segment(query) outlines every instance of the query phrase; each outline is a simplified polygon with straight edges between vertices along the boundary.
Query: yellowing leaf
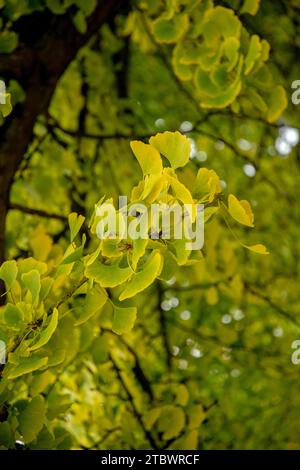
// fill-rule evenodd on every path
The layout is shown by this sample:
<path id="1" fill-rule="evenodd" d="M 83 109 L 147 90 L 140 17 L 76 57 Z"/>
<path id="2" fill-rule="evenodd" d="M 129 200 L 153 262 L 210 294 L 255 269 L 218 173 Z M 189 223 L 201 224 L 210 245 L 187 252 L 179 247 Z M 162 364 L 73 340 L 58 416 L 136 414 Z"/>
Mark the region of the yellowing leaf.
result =
<path id="1" fill-rule="evenodd" d="M 251 210 L 250 204 L 246 201 L 239 201 L 234 195 L 230 194 L 228 198 L 228 209 L 231 216 L 238 222 L 249 227 L 253 227 L 253 221 L 254 219 L 253 214 Z"/>
<path id="2" fill-rule="evenodd" d="M 130 307 L 122 308 L 115 306 L 114 307 L 113 319 L 112 326 L 112 330 L 117 334 L 121 334 L 129 332 L 133 327 L 136 319 L 137 309 L 134 307 Z"/>
<path id="3" fill-rule="evenodd" d="M 10 303 L 8 303 L 5 307 L 4 313 L 3 316 L 5 323 L 9 326 L 17 329 L 24 320 L 24 315 L 21 309 L 17 306 Z"/>
<path id="4" fill-rule="evenodd" d="M 219 298 L 218 294 L 218 290 L 214 287 L 210 287 L 210 288 L 206 290 L 205 295 L 206 300 L 209 305 L 216 305 L 218 302 L 218 298 Z"/>
<path id="5" fill-rule="evenodd" d="M 179 384 L 177 389 L 176 398 L 176 404 L 183 406 L 186 406 L 188 402 L 189 398 L 189 392 L 185 384 Z"/>
<path id="6" fill-rule="evenodd" d="M 0 269 L 0 279 L 1 279 L 5 282 L 6 290 L 9 291 L 17 277 L 18 271 L 18 269 L 17 264 L 15 260 L 10 260 L 12 261 L 7 261 L 3 263 Z"/>
<path id="7" fill-rule="evenodd" d="M 119 300 L 121 301 L 134 296 L 145 289 L 154 282 L 154 281 L 159 275 L 162 269 L 162 265 L 163 261 L 162 255 L 158 252 L 153 252 L 143 267 L 142 270 L 135 274 L 126 286 L 124 290 L 120 295 Z"/>
<path id="8" fill-rule="evenodd" d="M 268 121 L 272 123 L 272 122 L 276 121 L 280 117 L 287 106 L 288 102 L 285 90 L 282 86 L 275 86 L 272 90 L 270 95 L 267 99 L 268 110 L 267 117 Z"/>
<path id="9" fill-rule="evenodd" d="M 163 439 L 168 440 L 177 437 L 180 433 L 184 427 L 185 423 L 185 414 L 181 408 L 177 406 L 170 405 L 166 405 L 163 409 L 158 421 L 158 428 L 161 433 L 163 433 Z"/>
<path id="10" fill-rule="evenodd" d="M 249 250 L 259 254 L 266 255 L 270 254 L 267 250 L 267 249 L 264 245 L 260 244 L 250 246 L 244 245 L 243 246 Z"/>
<path id="11" fill-rule="evenodd" d="M 141 167 L 144 175 L 151 174 L 161 174 L 163 169 L 161 157 L 159 153 L 156 148 L 149 144 L 145 144 L 139 141 L 132 141 L 130 144 L 131 148 Z"/>
<path id="12" fill-rule="evenodd" d="M 28 348 L 32 351 L 39 349 L 48 343 L 55 331 L 57 327 L 58 323 L 58 311 L 55 307 L 50 317 L 50 320 L 48 326 L 41 332 L 39 340 L 33 345 Z"/>
<path id="13" fill-rule="evenodd" d="M 186 32 L 188 28 L 189 24 L 189 16 L 186 14 L 177 15 L 171 19 L 167 19 L 161 17 L 154 21 L 152 25 L 152 30 L 156 40 L 161 43 L 166 43 L 168 44 L 177 42 Z"/>
<path id="14" fill-rule="evenodd" d="M 249 48 L 247 55 L 245 59 L 245 75 L 247 75 L 250 73 L 254 66 L 256 61 L 259 57 L 262 49 L 262 47 L 259 36 L 255 35 L 254 34 L 251 38 Z"/>
<path id="15" fill-rule="evenodd" d="M 107 300 L 108 296 L 105 290 L 100 288 L 97 286 L 89 290 L 84 301 L 81 313 L 75 325 L 78 326 L 86 322 L 99 311 L 105 304 Z"/>
<path id="16" fill-rule="evenodd" d="M 30 239 L 30 246 L 32 249 L 34 258 L 40 261 L 44 261 L 47 260 L 49 254 L 52 248 L 52 240 L 50 236 L 40 231 L 36 231 L 32 236 Z"/>
<path id="17" fill-rule="evenodd" d="M 137 238 L 139 239 L 133 240 L 132 259 L 132 266 L 135 270 L 140 259 L 145 253 L 149 240 L 147 239 Z"/>
<path id="18" fill-rule="evenodd" d="M 1 112 L 3 117 L 5 118 L 12 112 L 11 95 L 12 94 L 6 93 L 5 96 L 5 102 L 3 105 L 1 102 L 0 107 L 0 112 Z"/>
<path id="19" fill-rule="evenodd" d="M 78 215 L 75 213 L 71 213 L 68 218 L 69 222 L 70 230 L 71 233 L 70 237 L 71 243 L 72 243 L 79 231 L 83 224 L 85 219 L 82 215 Z"/>
<path id="20" fill-rule="evenodd" d="M 204 410 L 202 405 L 198 404 L 190 407 L 188 412 L 189 420 L 189 426 L 191 429 L 198 428 L 204 420 L 206 418 L 206 414 Z"/>
<path id="21" fill-rule="evenodd" d="M 18 419 L 20 424 L 20 430 L 23 437 L 25 443 L 29 443 L 35 439 L 43 427 L 46 421 L 46 416 L 47 406 L 45 401 L 42 396 L 35 396 L 30 402 L 27 406 L 20 414 Z"/>
<path id="22" fill-rule="evenodd" d="M 243 5 L 240 11 L 243 15 L 243 13 L 248 13 L 255 16 L 258 11 L 260 4 L 260 0 L 245 0 Z"/>
<path id="23" fill-rule="evenodd" d="M 10 379 L 14 379 L 23 375 L 30 373 L 43 367 L 47 364 L 48 360 L 48 358 L 47 357 L 43 357 L 33 356 L 34 357 L 24 358 L 21 359 L 21 363 L 16 366 L 9 372 L 8 377 Z"/>
<path id="24" fill-rule="evenodd" d="M 30 292 L 32 297 L 32 302 L 33 304 L 37 302 L 39 297 L 39 293 L 41 288 L 40 273 L 35 268 L 34 270 L 27 272 L 29 273 L 24 273 L 22 276 L 22 282 L 23 286 L 27 288 Z"/>
<path id="25" fill-rule="evenodd" d="M 210 170 L 206 168 L 202 168 L 198 171 L 197 175 L 193 190 L 193 195 L 201 200 L 206 200 L 207 198 L 209 202 L 212 202 L 216 195 L 221 192 L 221 187 L 220 180 L 218 176 L 214 170 Z"/>
<path id="26" fill-rule="evenodd" d="M 149 142 L 163 155 L 168 159 L 171 165 L 174 169 L 184 166 L 188 163 L 190 156 L 190 142 L 188 138 L 177 131 L 173 132 L 166 131 L 166 132 L 158 134 L 150 138 Z"/>
<path id="27" fill-rule="evenodd" d="M 120 268 L 118 264 L 106 265 L 97 260 L 91 265 L 87 266 L 85 273 L 86 277 L 94 280 L 99 283 L 103 287 L 114 287 L 118 286 L 122 284 L 132 275 L 132 271 L 130 267 L 124 268 Z"/>

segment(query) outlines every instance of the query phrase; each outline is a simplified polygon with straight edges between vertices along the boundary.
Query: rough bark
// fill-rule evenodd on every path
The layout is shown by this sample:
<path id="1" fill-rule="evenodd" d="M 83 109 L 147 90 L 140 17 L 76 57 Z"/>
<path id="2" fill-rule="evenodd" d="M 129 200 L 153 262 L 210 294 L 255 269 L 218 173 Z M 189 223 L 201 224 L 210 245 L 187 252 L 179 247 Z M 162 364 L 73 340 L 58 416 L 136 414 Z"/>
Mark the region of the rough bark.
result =
<path id="1" fill-rule="evenodd" d="M 19 34 L 19 46 L 11 55 L 0 55 L 0 72 L 2 76 L 19 80 L 25 90 L 26 96 L 25 101 L 16 107 L 0 129 L 0 264 L 5 258 L 5 232 L 6 218 L 9 207 L 9 195 L 14 176 L 31 139 L 33 129 L 37 116 L 47 110 L 58 81 L 79 50 L 104 23 L 111 20 L 125 2 L 121 0 L 99 0 L 96 9 L 87 20 L 87 30 L 85 34 L 79 33 L 72 23 L 70 13 L 60 16 L 53 14 L 47 10 L 23 17 L 14 24 Z"/>

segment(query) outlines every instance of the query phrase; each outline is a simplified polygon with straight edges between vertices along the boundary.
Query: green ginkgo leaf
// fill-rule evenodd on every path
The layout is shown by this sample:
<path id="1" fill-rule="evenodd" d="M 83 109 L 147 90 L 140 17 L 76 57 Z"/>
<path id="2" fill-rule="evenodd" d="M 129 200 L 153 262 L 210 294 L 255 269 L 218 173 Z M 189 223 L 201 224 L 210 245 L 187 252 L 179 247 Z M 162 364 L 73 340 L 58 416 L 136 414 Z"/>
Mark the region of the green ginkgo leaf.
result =
<path id="1" fill-rule="evenodd" d="M 58 310 L 54 307 L 52 314 L 51 314 L 49 323 L 47 326 L 41 333 L 38 341 L 28 348 L 32 351 L 39 349 L 45 345 L 49 342 L 57 327 L 58 323 Z"/>
<path id="2" fill-rule="evenodd" d="M 18 418 L 21 433 L 26 444 L 33 441 L 37 436 L 42 429 L 46 421 L 46 417 L 47 405 L 43 397 L 39 395 L 31 399 L 26 408 L 21 412 Z"/>
<path id="3" fill-rule="evenodd" d="M 106 291 L 98 286 L 96 286 L 88 291 L 82 306 L 80 315 L 76 323 L 76 326 L 79 326 L 87 321 L 98 312 L 100 311 L 105 304 L 108 298 Z"/>
<path id="4" fill-rule="evenodd" d="M 142 268 L 141 271 L 137 272 L 128 283 L 118 299 L 121 301 L 134 296 L 145 289 L 154 282 L 154 280 L 158 277 L 162 270 L 163 258 L 160 252 L 153 252 L 153 253 Z"/>
<path id="5" fill-rule="evenodd" d="M 24 320 L 24 314 L 20 308 L 16 305 L 10 304 L 12 303 L 8 303 L 6 304 L 4 312 L 3 317 L 6 324 L 11 327 L 14 328 L 18 329 L 23 322 Z"/>
<path id="6" fill-rule="evenodd" d="M 244 3 L 240 11 L 242 14 L 247 13 L 252 15 L 256 15 L 259 9 L 260 5 L 260 0 L 244 0 Z"/>
<path id="7" fill-rule="evenodd" d="M 8 292 L 10 290 L 17 277 L 18 271 L 18 269 L 17 264 L 15 260 L 12 260 L 4 262 L 0 268 L 0 278 L 4 281 L 6 289 Z"/>
<path id="8" fill-rule="evenodd" d="M 177 42 L 186 32 L 189 26 L 189 17 L 187 14 L 175 15 L 172 20 L 170 19 L 161 17 L 154 21 L 152 25 L 152 30 L 156 40 L 159 42 L 168 44 Z"/>
<path id="9" fill-rule="evenodd" d="M 97 260 L 93 264 L 86 267 L 85 274 L 87 278 L 94 280 L 98 283 L 103 287 L 115 287 L 120 285 L 124 283 L 132 274 L 132 270 L 130 267 L 124 268 L 120 268 L 118 264 L 106 265 Z"/>
<path id="10" fill-rule="evenodd" d="M 85 219 L 86 218 L 81 215 L 79 215 L 75 213 L 71 213 L 68 218 L 70 229 L 70 239 L 71 243 L 73 242 L 75 238 L 82 226 L 84 222 Z"/>
<path id="11" fill-rule="evenodd" d="M 38 271 L 34 269 L 34 270 L 27 272 L 29 273 L 24 273 L 21 278 L 22 280 L 22 285 L 30 291 L 32 298 L 32 303 L 34 304 L 38 301 L 39 297 L 39 293 L 41 288 L 41 284 L 40 275 L 39 271 Z"/>
<path id="12" fill-rule="evenodd" d="M 116 334 L 121 334 L 128 333 L 133 327 L 136 319 L 137 309 L 134 307 L 127 307 L 123 308 L 116 306 L 114 306 L 112 329 Z"/>
<path id="13" fill-rule="evenodd" d="M 48 361 L 48 357 L 43 357 L 34 356 L 26 358 L 22 358 L 21 362 L 10 370 L 8 377 L 9 379 L 13 379 L 40 369 L 46 365 Z"/>

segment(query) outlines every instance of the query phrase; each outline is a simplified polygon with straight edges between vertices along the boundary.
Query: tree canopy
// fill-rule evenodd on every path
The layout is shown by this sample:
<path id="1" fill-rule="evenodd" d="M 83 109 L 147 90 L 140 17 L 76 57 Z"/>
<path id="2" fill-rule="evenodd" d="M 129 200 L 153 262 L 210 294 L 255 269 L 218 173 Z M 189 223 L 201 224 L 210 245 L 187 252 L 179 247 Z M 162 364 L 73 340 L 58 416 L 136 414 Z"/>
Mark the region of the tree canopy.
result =
<path id="1" fill-rule="evenodd" d="M 300 0 L 237 0 L 0 0 L 0 80 L 0 93 L 0 449 L 299 449 L 299 369 L 292 355 L 300 344 L 300 297 L 299 179 L 300 169 L 299 124 L 300 50 Z M 154 237 L 144 240 L 122 235 L 124 226 L 121 217 L 113 235 L 99 239 L 100 209 L 109 202 L 114 214 L 120 214 L 119 197 L 127 197 L 127 209 L 158 204 L 164 208 L 189 206 L 191 224 L 197 220 L 197 206 L 201 203 L 204 227 L 204 245 L 192 250 L 186 237 L 166 239 L 154 225 L 149 228 Z M 137 208 L 127 216 L 132 228 L 138 228 L 144 215 Z"/>

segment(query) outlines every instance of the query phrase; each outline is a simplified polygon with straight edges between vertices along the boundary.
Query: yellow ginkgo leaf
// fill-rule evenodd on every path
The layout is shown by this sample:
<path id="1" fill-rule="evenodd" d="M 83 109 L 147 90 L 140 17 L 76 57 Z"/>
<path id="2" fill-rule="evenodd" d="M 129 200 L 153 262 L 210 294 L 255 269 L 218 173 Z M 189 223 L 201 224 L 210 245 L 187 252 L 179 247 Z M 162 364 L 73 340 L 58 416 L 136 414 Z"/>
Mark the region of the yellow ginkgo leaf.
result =
<path id="1" fill-rule="evenodd" d="M 130 144 L 131 148 L 141 167 L 144 175 L 151 174 L 157 174 L 161 173 L 163 169 L 161 157 L 157 149 L 151 145 L 138 141 L 132 141 Z"/>
<path id="2" fill-rule="evenodd" d="M 163 155 L 168 159 L 171 165 L 174 169 L 185 166 L 189 160 L 190 156 L 190 142 L 188 138 L 177 131 L 173 132 L 167 131 L 163 133 L 159 133 L 154 136 L 150 138 L 149 143 L 153 146 Z"/>
<path id="3" fill-rule="evenodd" d="M 267 249 L 264 245 L 260 244 L 258 244 L 250 246 L 242 245 L 249 250 L 259 254 L 266 255 L 270 254 L 267 250 Z"/>
<path id="4" fill-rule="evenodd" d="M 233 219 L 234 219 L 241 224 L 250 227 L 254 227 L 253 223 L 254 217 L 252 212 L 251 207 L 248 201 L 242 200 L 244 201 L 239 201 L 234 195 L 230 194 L 228 198 L 228 210 Z"/>

